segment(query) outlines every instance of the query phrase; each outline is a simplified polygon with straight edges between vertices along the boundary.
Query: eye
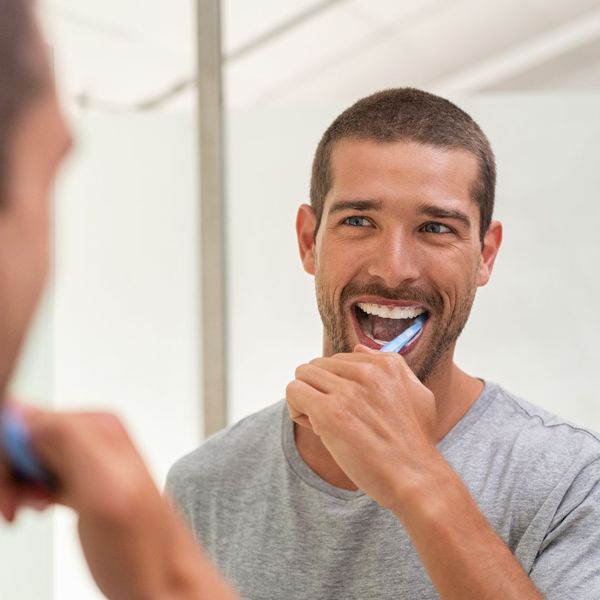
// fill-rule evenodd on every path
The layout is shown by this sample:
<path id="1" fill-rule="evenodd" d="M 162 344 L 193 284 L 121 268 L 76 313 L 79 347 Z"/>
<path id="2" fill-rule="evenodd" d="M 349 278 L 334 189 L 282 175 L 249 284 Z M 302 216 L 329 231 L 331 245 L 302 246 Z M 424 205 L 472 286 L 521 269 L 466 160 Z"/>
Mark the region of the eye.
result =
<path id="1" fill-rule="evenodd" d="M 427 233 L 440 234 L 452 233 L 452 229 L 444 224 L 434 222 L 430 222 L 425 224 L 421 229 Z"/>
<path id="2" fill-rule="evenodd" d="M 370 221 L 366 218 L 358 216 L 351 216 L 344 219 L 343 223 L 350 226 L 355 227 L 367 227 L 371 225 Z"/>

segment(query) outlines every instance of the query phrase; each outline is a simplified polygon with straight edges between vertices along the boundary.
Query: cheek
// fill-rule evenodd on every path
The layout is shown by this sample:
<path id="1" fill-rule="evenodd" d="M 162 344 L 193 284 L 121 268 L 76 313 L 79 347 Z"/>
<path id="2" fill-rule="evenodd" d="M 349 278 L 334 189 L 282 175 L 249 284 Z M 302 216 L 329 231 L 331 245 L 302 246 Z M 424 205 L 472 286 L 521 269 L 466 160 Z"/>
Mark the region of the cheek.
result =
<path id="1" fill-rule="evenodd" d="M 326 285 L 330 293 L 338 297 L 341 293 L 342 289 L 350 282 L 354 280 L 360 280 L 366 278 L 366 267 L 367 261 L 364 254 L 354 252 L 350 249 L 332 243 L 322 244 L 319 251 L 315 257 L 315 261 L 316 275 L 321 282 Z"/>
<path id="2" fill-rule="evenodd" d="M 460 260 L 455 256 L 453 260 L 446 256 L 445 259 L 439 261 L 434 264 L 430 263 L 426 271 L 426 277 L 442 300 L 444 305 L 444 312 L 448 311 L 454 312 L 458 305 L 462 305 L 467 297 L 471 297 L 477 286 L 478 268 L 472 261 Z"/>
<path id="3" fill-rule="evenodd" d="M 47 186 L 40 181 L 38 185 L 29 186 L 26 196 L 18 199 L 20 203 L 19 210 L 15 211 L 12 225 L 16 235 L 13 241 L 20 263 L 26 265 L 31 274 L 30 286 L 38 293 L 42 288 L 49 272 L 51 235 L 51 205 Z"/>
<path id="4" fill-rule="evenodd" d="M 322 266 L 335 271 L 347 273 L 352 272 L 359 272 L 367 267 L 372 257 L 381 255 L 381 246 L 374 236 L 370 240 L 351 234 L 344 235 L 337 232 L 328 232 L 318 242 L 318 248 L 317 257 Z"/>

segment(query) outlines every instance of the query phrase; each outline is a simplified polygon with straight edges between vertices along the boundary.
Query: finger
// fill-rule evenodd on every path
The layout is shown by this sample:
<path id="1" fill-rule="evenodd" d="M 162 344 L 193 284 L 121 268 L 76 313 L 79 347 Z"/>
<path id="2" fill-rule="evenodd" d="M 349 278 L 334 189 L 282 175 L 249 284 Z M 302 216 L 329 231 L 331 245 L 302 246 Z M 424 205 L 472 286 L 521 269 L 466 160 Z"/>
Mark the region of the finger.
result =
<path id="1" fill-rule="evenodd" d="M 43 510 L 53 504 L 48 491 L 37 486 L 26 485 L 13 481 L 11 482 L 3 482 L 0 486 L 0 512 L 7 522 L 13 522 L 19 509 L 23 507 L 29 507 L 38 510 Z"/>
<path id="2" fill-rule="evenodd" d="M 310 420 L 307 415 L 298 415 L 293 418 L 290 419 L 293 421 L 300 426 L 301 426 L 312 431 L 313 429 Z"/>
<path id="3" fill-rule="evenodd" d="M 323 404 L 325 400 L 325 395 L 310 385 L 300 380 L 294 380 L 288 384 L 286 391 L 286 398 L 288 410 L 291 419 L 299 425 L 313 429 L 315 413 L 318 409 L 319 404 Z"/>
<path id="4" fill-rule="evenodd" d="M 41 511 L 46 509 L 54 504 L 50 494 L 46 489 L 32 486 L 24 487 L 17 490 L 16 501 L 19 507 L 28 507 L 38 511 Z"/>
<path id="5" fill-rule="evenodd" d="M 337 354 L 332 357 L 351 363 L 364 364 L 371 363 L 388 365 L 392 364 L 401 368 L 408 367 L 404 357 L 398 353 L 375 351 L 362 345 L 358 345 L 354 348 L 362 348 L 361 350 L 351 353 L 343 353 Z"/>
<path id="6" fill-rule="evenodd" d="M 13 482 L 13 475 L 11 470 L 8 464 L 4 458 L 0 458 L 0 485 L 8 485 Z"/>
<path id="7" fill-rule="evenodd" d="M 339 389 L 343 382 L 341 378 L 334 372 L 326 367 L 322 367 L 315 364 L 302 364 L 296 370 L 295 375 L 296 379 L 304 382 L 313 387 L 317 390 L 323 393 L 329 393 Z M 325 366 L 331 363 L 324 363 Z"/>
<path id="8" fill-rule="evenodd" d="M 55 414 L 43 412 L 27 413 L 27 422 L 34 447 L 45 464 L 60 477 L 69 471 L 72 461 L 86 449 L 78 441 L 81 436 L 82 429 L 78 418 L 71 414 Z M 86 431 L 84 436 L 89 443 L 94 436 L 93 432 Z"/>
<path id="9" fill-rule="evenodd" d="M 79 504 L 88 502 L 93 495 L 89 487 L 90 482 L 107 474 L 108 465 L 118 461 L 114 466 L 123 469 L 123 456 L 131 457 L 131 444 L 127 436 L 121 432 L 122 427 L 116 418 L 105 415 L 72 413 L 67 414 L 40 412 L 28 418 L 33 447 L 47 467 L 58 478 L 58 485 L 52 496 L 52 500 L 73 507 Z"/>
<path id="10" fill-rule="evenodd" d="M 384 356 L 384 353 L 374 352 L 374 354 L 372 355 L 366 353 L 358 352 L 353 352 L 349 353 L 339 353 L 327 358 L 357 363 L 371 362 L 375 359 Z M 313 359 L 316 360 L 321 360 L 319 359 Z"/>
<path id="11" fill-rule="evenodd" d="M 26 419 L 45 412 L 43 409 L 24 403 L 18 403 L 12 399 L 9 399 L 8 404 L 13 411 L 16 412 Z"/>
<path id="12" fill-rule="evenodd" d="M 17 509 L 17 504 L 16 497 L 14 489 L 10 488 L 6 488 L 1 490 L 0 491 L 0 512 L 5 520 L 10 523 L 14 521 Z"/>
<path id="13" fill-rule="evenodd" d="M 113 415 L 106 413 L 61 413 L 39 412 L 28 417 L 28 423 L 34 446 L 40 450 L 43 458 L 47 460 L 48 466 L 62 471 L 72 465 L 79 464 L 81 457 L 89 453 L 95 454 L 100 447 L 105 450 L 108 442 L 111 450 L 132 446 L 131 442 L 120 420 Z"/>
<path id="14" fill-rule="evenodd" d="M 311 361 L 311 365 L 332 372 L 342 381 L 351 382 L 367 385 L 380 379 L 384 372 L 394 374 L 404 369 L 402 359 L 393 355 L 386 356 L 377 352 L 373 353 L 345 353 L 326 358 L 318 358 Z M 341 383 L 339 382 L 325 391 L 330 393 L 340 390 Z"/>
<path id="15" fill-rule="evenodd" d="M 402 354 L 376 351 L 360 344 L 354 347 L 357 351 L 350 353 L 344 353 L 336 354 L 332 357 L 351 362 L 362 363 L 360 362 L 384 361 L 390 359 L 396 360 L 399 359 L 403 360 Z"/>
<path id="16" fill-rule="evenodd" d="M 13 474 L 5 460 L 0 459 L 0 513 L 7 522 L 12 522 L 14 519 L 16 511 L 15 490 L 16 483 Z"/>
<path id="17" fill-rule="evenodd" d="M 310 364 L 314 366 L 329 372 L 344 380 L 356 380 L 360 378 L 359 371 L 362 365 L 373 364 L 373 360 L 352 360 L 346 359 L 346 355 L 334 355 L 333 357 L 313 359 Z"/>
<path id="18" fill-rule="evenodd" d="M 110 437 L 116 437 L 128 442 L 130 441 L 127 431 L 122 422 L 116 415 L 103 411 L 88 411 L 82 412 L 69 413 L 71 418 L 78 421 L 86 427 L 93 427 L 99 434 L 103 433 Z"/>
<path id="19" fill-rule="evenodd" d="M 31 427 L 43 427 L 52 423 L 64 423 L 69 422 L 77 425 L 82 429 L 86 429 L 93 428 L 99 432 L 104 431 L 110 434 L 117 433 L 126 437 L 126 431 L 122 423 L 118 417 L 110 413 L 99 411 L 71 412 L 56 413 L 33 408 L 29 406 L 20 406 L 18 410 L 22 410 L 26 420 Z"/>
<path id="20" fill-rule="evenodd" d="M 3 459 L 0 462 L 0 512 L 5 520 L 8 522 L 13 522 L 16 510 L 15 493 L 15 487 L 16 483 L 7 463 Z"/>

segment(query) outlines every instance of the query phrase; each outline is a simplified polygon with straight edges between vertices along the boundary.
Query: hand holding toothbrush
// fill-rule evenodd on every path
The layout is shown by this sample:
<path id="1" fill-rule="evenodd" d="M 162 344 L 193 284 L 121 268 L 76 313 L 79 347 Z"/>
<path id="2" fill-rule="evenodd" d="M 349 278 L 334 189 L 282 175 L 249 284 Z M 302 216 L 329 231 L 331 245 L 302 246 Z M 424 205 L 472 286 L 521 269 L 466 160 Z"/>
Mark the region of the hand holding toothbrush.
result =
<path id="1" fill-rule="evenodd" d="M 52 473 L 52 487 L 14 478 L 14 470 L 0 451 L 0 510 L 6 520 L 12 521 L 20 507 L 27 506 L 42 509 L 55 503 L 71 507 L 78 514 L 78 529 L 83 551 L 95 581 L 108 598 L 128 598 L 155 597 L 192 600 L 202 598 L 231 600 L 238 598 L 206 558 L 186 527 L 159 492 L 140 456 L 120 421 L 112 415 L 103 413 L 60 414 L 12 405 L 11 427 L 22 431 L 17 436 L 26 435 L 29 450 L 44 473 Z"/>
<path id="2" fill-rule="evenodd" d="M 317 358 L 297 368 L 295 380 L 288 385 L 286 395 L 290 416 L 298 425 L 311 429 L 320 439 L 338 465 L 355 485 L 383 506 L 396 511 L 400 508 L 426 464 L 444 467 L 445 463 L 437 451 L 435 435 L 436 417 L 435 399 L 431 391 L 421 383 L 398 352 L 417 335 L 423 324 L 421 320 L 379 352 L 358 344 L 353 353 L 344 353 L 325 358 Z"/>

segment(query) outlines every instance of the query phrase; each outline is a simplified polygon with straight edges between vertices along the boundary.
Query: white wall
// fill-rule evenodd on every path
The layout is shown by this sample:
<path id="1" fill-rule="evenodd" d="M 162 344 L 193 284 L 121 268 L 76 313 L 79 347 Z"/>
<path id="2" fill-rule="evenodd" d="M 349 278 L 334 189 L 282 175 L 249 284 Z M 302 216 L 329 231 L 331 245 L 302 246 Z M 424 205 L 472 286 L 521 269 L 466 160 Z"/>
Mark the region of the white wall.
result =
<path id="1" fill-rule="evenodd" d="M 497 381 L 515 393 L 582 424 L 600 430 L 600 403 L 598 399 L 597 339 L 600 332 L 600 320 L 594 308 L 600 303 L 600 283 L 597 276 L 600 251 L 596 223 L 600 216 L 599 190 L 600 122 L 597 115 L 599 94 L 581 95 L 483 96 L 458 102 L 479 121 L 495 148 L 499 170 L 497 217 L 505 222 L 505 240 L 491 284 L 480 291 L 469 323 L 458 347 L 457 362 L 471 373 Z M 228 140 L 228 211 L 230 391 L 231 422 L 282 398 L 296 366 L 321 352 L 321 327 L 316 308 L 312 279 L 302 271 L 296 248 L 294 220 L 298 204 L 307 201 L 311 160 L 321 133 L 344 107 L 331 104 L 316 107 L 237 111 L 229 113 Z"/>
<path id="2" fill-rule="evenodd" d="M 476 115 L 494 143 L 499 167 L 499 196 L 497 202 L 497 215 L 505 224 L 504 243 L 491 284 L 480 291 L 472 317 L 459 349 L 458 360 L 468 370 L 498 381 L 517 394 L 575 422 L 600 431 L 600 379 L 597 367 L 600 320 L 596 308 L 600 303 L 600 281 L 597 276 L 600 259 L 600 238 L 595 229 L 600 217 L 599 189 L 600 123 L 598 116 L 599 94 L 573 95 L 539 95 L 479 97 L 463 104 Z"/>
<path id="3" fill-rule="evenodd" d="M 54 406 L 58 409 L 109 409 L 122 417 L 147 460 L 158 484 L 162 487 L 168 467 L 180 456 L 198 445 L 202 428 L 199 376 L 199 311 L 197 243 L 198 221 L 196 187 L 195 132 L 192 113 L 156 113 L 135 115 L 89 116 L 74 123 L 80 146 L 56 188 L 56 291 L 54 313 Z M 54 596 L 56 600 L 84 599 L 101 597 L 90 580 L 76 540 L 73 515 L 63 510 L 57 512 L 54 539 Z"/>
<path id="4" fill-rule="evenodd" d="M 24 509 L 19 512 L 15 524 L 8 525 L 0 518 L 0 598 L 5 599 L 34 600 L 50 600 L 52 596 L 52 558 L 53 524 L 50 515 L 37 513 L 30 509 Z M 52 390 L 52 345 L 53 341 L 52 322 L 52 293 L 49 289 L 40 306 L 24 347 L 17 370 L 11 382 L 11 391 L 17 398 L 46 408 L 51 404 Z"/>

